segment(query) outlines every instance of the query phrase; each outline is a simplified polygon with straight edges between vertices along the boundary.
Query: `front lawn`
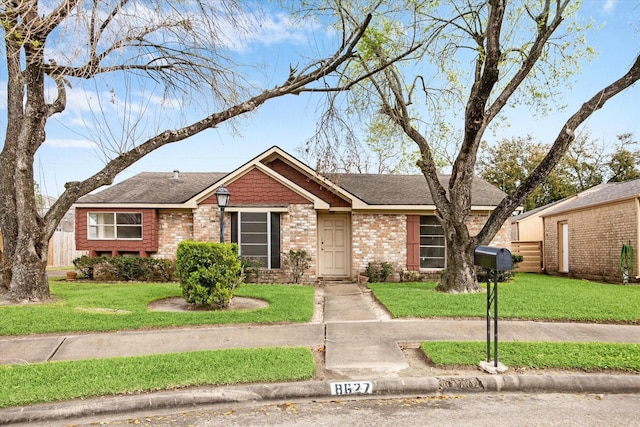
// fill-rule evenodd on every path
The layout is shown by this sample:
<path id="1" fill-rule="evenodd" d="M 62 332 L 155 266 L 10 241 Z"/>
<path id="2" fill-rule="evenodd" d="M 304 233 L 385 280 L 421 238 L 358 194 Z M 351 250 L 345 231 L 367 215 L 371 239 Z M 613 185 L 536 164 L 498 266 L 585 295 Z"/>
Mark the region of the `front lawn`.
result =
<path id="1" fill-rule="evenodd" d="M 215 324 L 269 323 L 307 322 L 312 318 L 314 307 L 314 289 L 310 286 L 280 285 L 263 285 L 245 284 L 236 289 L 236 295 L 261 299 L 269 303 L 268 307 L 255 310 L 175 312 L 155 312 L 146 310 L 150 302 L 164 298 L 181 296 L 180 286 L 175 283 L 86 283 L 80 282 L 70 283 L 50 281 L 53 303 L 44 304 L 0 307 L 0 335 L 17 335 L 45 333 L 92 331 L 110 331 L 153 327 L 157 328 Z"/>
<path id="2" fill-rule="evenodd" d="M 563 343 L 527 342 L 512 342 L 506 341 L 499 343 L 499 361 L 510 368 L 523 367 L 534 369 L 558 369 L 605 370 L 618 370 L 630 372 L 640 372 L 640 344 L 600 343 L 585 343 L 567 342 Z M 486 359 L 486 342 L 476 342 L 433 341 L 421 343 L 421 349 L 436 365 L 460 365 L 477 366 L 479 362 Z M 493 355 L 493 343 L 491 349 Z"/>
<path id="3" fill-rule="evenodd" d="M 211 385 L 220 385 L 259 382 L 275 382 L 304 380 L 312 378 L 315 372 L 314 359 L 309 348 L 290 348 L 235 349 L 121 358 L 52 362 L 23 365 L 0 366 L 0 407 L 21 406 L 39 403 L 136 392 L 173 389 L 180 387 Z"/>
<path id="4" fill-rule="evenodd" d="M 502 319 L 517 319 L 540 320 L 640 323 L 640 286 L 629 286 L 608 284 L 536 274 L 518 273 L 512 282 L 498 283 L 498 316 Z M 377 299 L 386 306 L 395 318 L 410 317 L 424 318 L 437 317 L 486 317 L 486 293 L 470 294 L 446 294 L 435 291 L 436 283 L 374 283 L 369 285 Z"/>

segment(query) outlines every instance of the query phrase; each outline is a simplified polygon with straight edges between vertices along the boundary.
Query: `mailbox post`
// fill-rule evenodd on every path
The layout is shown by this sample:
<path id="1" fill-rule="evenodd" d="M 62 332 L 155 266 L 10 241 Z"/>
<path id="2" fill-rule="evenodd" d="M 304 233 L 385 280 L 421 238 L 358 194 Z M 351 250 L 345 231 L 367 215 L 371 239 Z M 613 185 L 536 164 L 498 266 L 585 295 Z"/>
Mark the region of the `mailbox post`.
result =
<path id="1" fill-rule="evenodd" d="M 505 248 L 500 248 L 488 246 L 479 246 L 475 248 L 474 257 L 474 264 L 485 269 L 487 284 L 487 355 L 486 362 L 481 362 L 480 366 L 485 370 L 492 373 L 502 372 L 506 371 L 506 367 L 498 363 L 498 288 L 497 284 L 498 272 L 512 270 L 512 260 L 510 251 Z M 491 309 L 492 304 L 494 313 L 493 317 L 494 333 L 494 347 L 493 368 L 491 365 Z M 491 289 L 491 277 L 495 278 L 493 289 Z"/>

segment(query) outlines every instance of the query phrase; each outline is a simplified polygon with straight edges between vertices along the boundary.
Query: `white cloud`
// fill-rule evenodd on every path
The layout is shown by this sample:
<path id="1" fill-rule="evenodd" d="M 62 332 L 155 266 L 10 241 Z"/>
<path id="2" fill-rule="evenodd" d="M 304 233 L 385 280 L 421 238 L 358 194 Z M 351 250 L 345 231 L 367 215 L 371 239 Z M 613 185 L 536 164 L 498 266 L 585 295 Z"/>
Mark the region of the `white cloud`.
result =
<path id="1" fill-rule="evenodd" d="M 44 145 L 55 148 L 83 148 L 81 149 L 90 148 L 96 148 L 96 143 L 92 141 L 85 139 L 76 139 L 54 138 L 46 139 Z"/>
<path id="2" fill-rule="evenodd" d="M 608 13 L 613 11 L 613 10 L 618 2 L 618 0 L 605 0 L 603 6 L 603 10 Z"/>
<path id="3" fill-rule="evenodd" d="M 291 16 L 284 13 L 275 13 L 258 17 L 246 15 L 239 17 L 235 17 L 236 22 L 223 22 L 221 26 L 221 40 L 227 49 L 237 52 L 245 52 L 257 46 L 269 46 L 277 44 L 303 45 L 309 42 L 317 31 L 322 28 L 318 21 L 311 19 L 300 21 L 294 21 Z"/>

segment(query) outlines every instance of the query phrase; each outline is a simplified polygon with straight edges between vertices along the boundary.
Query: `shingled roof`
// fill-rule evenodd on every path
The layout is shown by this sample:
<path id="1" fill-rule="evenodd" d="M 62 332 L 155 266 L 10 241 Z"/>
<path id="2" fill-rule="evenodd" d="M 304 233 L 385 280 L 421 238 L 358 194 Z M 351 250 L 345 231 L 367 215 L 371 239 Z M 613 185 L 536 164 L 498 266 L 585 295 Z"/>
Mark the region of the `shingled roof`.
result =
<path id="1" fill-rule="evenodd" d="M 97 193 L 87 195 L 79 199 L 77 203 L 106 204 L 125 204 L 129 203 L 146 204 L 181 204 L 208 188 L 220 179 L 227 175 L 227 173 L 202 173 L 198 172 L 178 173 L 143 172 L 131 178 L 109 187 Z"/>
<path id="2" fill-rule="evenodd" d="M 563 212 L 607 203 L 636 197 L 640 197 L 640 179 L 617 183 L 607 183 L 596 186 L 582 192 L 577 195 L 574 200 L 570 201 L 547 213 L 544 216 L 554 215 Z"/>
<path id="3" fill-rule="evenodd" d="M 364 174 L 334 174 L 330 179 L 336 184 L 370 205 L 435 205 L 429 189 L 425 177 L 421 175 L 386 175 Z M 505 193 L 487 182 L 475 177 L 472 184 L 472 205 L 477 206 L 496 206 L 505 197 Z M 450 175 L 440 175 L 439 179 L 442 186 L 447 188 Z"/>
<path id="4" fill-rule="evenodd" d="M 174 205 L 184 203 L 222 179 L 228 173 L 206 173 L 182 172 L 176 179 L 173 173 L 159 173 L 145 172 L 114 185 L 100 192 L 82 197 L 77 203 L 84 204 L 125 204 L 132 203 L 139 204 Z M 434 203 L 424 177 L 420 175 L 386 175 L 364 174 L 335 174 L 330 177 L 331 181 L 369 205 L 403 205 L 432 206 Z M 472 191 L 472 205 L 477 206 L 496 206 L 503 198 L 505 194 L 500 190 L 485 181 L 476 178 L 473 182 Z M 443 174 L 440 178 L 442 185 L 446 188 L 449 176 Z"/>

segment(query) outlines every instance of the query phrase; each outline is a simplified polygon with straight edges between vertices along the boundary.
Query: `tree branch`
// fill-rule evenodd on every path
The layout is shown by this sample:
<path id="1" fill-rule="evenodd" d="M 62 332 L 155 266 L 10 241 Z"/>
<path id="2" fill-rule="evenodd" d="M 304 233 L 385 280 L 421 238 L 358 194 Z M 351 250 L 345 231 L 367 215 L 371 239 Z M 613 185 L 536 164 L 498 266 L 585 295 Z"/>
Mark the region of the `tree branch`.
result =
<path id="1" fill-rule="evenodd" d="M 102 170 L 82 182 L 70 182 L 65 185 L 65 190 L 45 216 L 46 231 L 49 237 L 53 234 L 57 223 L 56 219 L 61 217 L 79 197 L 87 194 L 95 189 L 112 183 L 117 174 L 156 149 L 168 144 L 180 141 L 216 126 L 233 118 L 254 110 L 270 99 L 279 97 L 289 94 L 298 94 L 306 85 L 323 78 L 334 72 L 351 58 L 357 44 L 370 22 L 371 14 L 364 21 L 348 41 L 330 58 L 325 61 L 316 62 L 312 68 L 305 67 L 305 71 L 289 79 L 282 85 L 266 90 L 259 94 L 220 112 L 212 114 L 205 118 L 176 130 L 167 130 L 151 138 L 130 150 L 109 161 Z"/>
<path id="2" fill-rule="evenodd" d="M 523 200 L 534 191 L 537 186 L 542 183 L 551 170 L 555 167 L 575 137 L 575 130 L 579 126 L 596 111 L 604 106 L 607 101 L 634 84 L 640 79 L 640 54 L 630 69 L 625 75 L 598 92 L 578 109 L 566 122 L 546 156 L 528 177 L 517 187 L 513 193 L 505 197 L 492 213 L 485 225 L 478 235 L 479 243 L 486 243 L 489 238 L 497 233 L 502 225 Z"/>

